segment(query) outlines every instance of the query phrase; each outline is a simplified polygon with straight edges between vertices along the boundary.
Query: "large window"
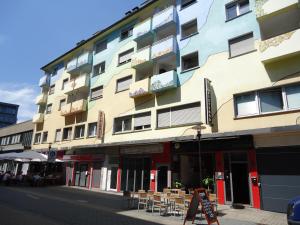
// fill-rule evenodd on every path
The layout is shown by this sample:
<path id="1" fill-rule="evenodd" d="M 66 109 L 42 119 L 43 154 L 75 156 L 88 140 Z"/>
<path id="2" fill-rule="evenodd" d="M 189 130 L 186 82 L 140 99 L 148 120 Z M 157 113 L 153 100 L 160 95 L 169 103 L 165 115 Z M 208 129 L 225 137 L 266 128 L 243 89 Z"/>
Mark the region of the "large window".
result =
<path id="1" fill-rule="evenodd" d="M 200 118 L 201 112 L 200 103 L 193 103 L 191 104 L 183 105 L 160 110 L 158 110 L 157 115 L 157 127 L 160 128 L 176 126 L 179 126 L 191 124 L 195 124 L 200 123 Z"/>
<path id="2" fill-rule="evenodd" d="M 48 132 L 43 132 L 42 143 L 47 143 L 48 139 Z"/>
<path id="3" fill-rule="evenodd" d="M 226 5 L 226 19 L 229 20 L 230 20 L 246 13 L 249 12 L 250 8 L 249 7 L 249 0 L 239 0 L 237 1 L 232 2 L 234 3 L 230 3 Z"/>
<path id="4" fill-rule="evenodd" d="M 151 128 L 151 112 L 145 112 L 147 113 L 142 113 L 134 115 L 127 116 L 116 118 L 115 117 L 114 126 L 114 131 L 115 133 L 128 131 L 132 131 L 132 130 L 136 131 L 141 130 L 145 130 Z"/>
<path id="5" fill-rule="evenodd" d="M 297 109 L 300 109 L 300 84 L 295 85 L 280 87 L 264 90 L 259 91 L 255 91 L 248 93 L 235 96 L 235 115 L 238 117 L 248 116 L 255 115 L 270 113 L 275 112 L 279 112 Z"/>
<path id="6" fill-rule="evenodd" d="M 116 133 L 120 132 L 131 131 L 132 129 L 132 116 L 125 116 L 127 117 L 116 118 L 114 122 L 114 132 Z"/>
<path id="7" fill-rule="evenodd" d="M 75 135 L 74 137 L 75 139 L 84 138 L 85 130 L 85 125 L 79 125 L 81 126 L 76 126 L 75 129 Z"/>
<path id="8" fill-rule="evenodd" d="M 126 90 L 128 90 L 130 87 L 131 82 L 132 84 L 132 75 L 125 77 L 118 80 L 117 81 L 116 88 L 116 92 L 120 92 Z"/>
<path id="9" fill-rule="evenodd" d="M 52 110 L 52 104 L 48 104 L 46 108 L 46 114 L 51 114 Z"/>
<path id="10" fill-rule="evenodd" d="M 93 77 L 97 76 L 105 72 L 105 62 L 106 61 L 102 62 L 94 66 L 93 73 Z"/>
<path id="11" fill-rule="evenodd" d="M 245 54 L 251 52 L 255 50 L 254 44 L 254 40 L 253 33 L 250 33 L 245 35 L 229 40 L 229 47 L 230 57 L 233 57 Z"/>
<path id="12" fill-rule="evenodd" d="M 36 135 L 35 133 L 34 144 L 39 144 L 41 141 L 41 133 L 37 133 Z"/>
<path id="13" fill-rule="evenodd" d="M 107 50 L 107 40 L 102 40 L 104 41 L 98 42 L 95 46 L 95 54 L 99 53 L 105 50 L 106 48 Z"/>
<path id="14" fill-rule="evenodd" d="M 97 133 L 97 122 L 93 123 L 90 123 L 88 126 L 88 137 L 96 137 Z"/>
<path id="15" fill-rule="evenodd" d="M 184 8 L 189 6 L 198 1 L 196 0 L 181 0 L 181 8 Z"/>
<path id="16" fill-rule="evenodd" d="M 53 141 L 57 142 L 60 142 L 62 138 L 61 129 L 57 129 L 55 133 L 55 140 Z"/>
<path id="17" fill-rule="evenodd" d="M 133 47 L 132 49 L 130 49 L 124 52 L 119 54 L 118 64 L 121 65 L 127 63 L 131 61 L 131 56 L 133 55 L 134 51 Z"/>
<path id="18" fill-rule="evenodd" d="M 182 57 L 182 71 L 190 70 L 191 69 L 195 68 L 199 66 L 198 56 L 198 52 L 194 52 L 194 53 L 189 54 Z"/>
<path id="19" fill-rule="evenodd" d="M 62 85 L 62 90 L 65 90 L 67 83 L 68 85 L 69 79 L 68 78 L 66 79 L 64 79 Z"/>
<path id="20" fill-rule="evenodd" d="M 51 85 L 49 91 L 49 95 L 50 95 L 54 94 L 55 90 L 55 85 Z"/>
<path id="21" fill-rule="evenodd" d="M 191 36 L 197 33 L 198 32 L 197 23 L 197 19 L 195 19 L 187 23 L 182 25 L 181 28 L 181 36 L 183 39 Z"/>
<path id="22" fill-rule="evenodd" d="M 61 101 L 60 99 L 59 108 L 59 112 L 62 108 L 63 107 L 66 105 L 66 99 L 62 99 Z"/>
<path id="23" fill-rule="evenodd" d="M 103 97 L 103 86 L 99 86 L 101 87 L 98 87 L 91 89 L 91 100 L 95 100 Z"/>
<path id="24" fill-rule="evenodd" d="M 63 131 L 63 140 L 70 140 L 72 136 L 72 127 L 66 127 L 68 128 L 64 128 Z"/>
<path id="25" fill-rule="evenodd" d="M 11 144 L 16 144 L 20 143 L 21 139 L 21 134 L 17 134 L 12 136 Z"/>
<path id="26" fill-rule="evenodd" d="M 133 31 L 133 26 L 128 28 L 127 28 L 121 31 L 120 39 L 121 41 L 126 39 L 130 37 L 131 35 L 132 37 Z"/>

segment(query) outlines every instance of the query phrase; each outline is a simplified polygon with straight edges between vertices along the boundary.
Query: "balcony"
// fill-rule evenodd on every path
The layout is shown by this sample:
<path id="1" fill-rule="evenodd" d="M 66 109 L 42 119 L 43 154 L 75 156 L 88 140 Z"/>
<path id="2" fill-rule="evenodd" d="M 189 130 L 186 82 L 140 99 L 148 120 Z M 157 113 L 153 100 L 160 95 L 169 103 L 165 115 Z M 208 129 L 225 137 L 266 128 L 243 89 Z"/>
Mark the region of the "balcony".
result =
<path id="1" fill-rule="evenodd" d="M 150 63 L 151 61 L 151 46 L 148 46 L 144 48 L 139 50 L 134 54 L 132 56 L 131 61 L 131 65 L 133 68 L 137 68 L 146 64 Z"/>
<path id="2" fill-rule="evenodd" d="M 297 29 L 297 30 L 286 33 L 266 40 L 265 41 L 261 41 L 259 48 L 261 55 L 261 60 L 264 64 L 275 61 L 294 55 L 300 54 L 300 29 Z"/>
<path id="3" fill-rule="evenodd" d="M 299 4 L 298 0 L 263 0 L 265 1 L 260 0 L 256 0 L 256 14 L 258 19 L 265 17 L 288 8 L 289 7 L 294 5 Z"/>
<path id="4" fill-rule="evenodd" d="M 61 115 L 63 116 L 67 116 L 79 113 L 86 111 L 87 105 L 87 101 L 83 99 L 81 100 L 80 100 L 67 104 L 61 108 Z"/>
<path id="5" fill-rule="evenodd" d="M 156 75 L 151 78 L 151 91 L 156 93 L 175 88 L 178 86 L 178 79 L 177 72 L 175 71 L 170 71 L 157 75 Z"/>
<path id="6" fill-rule="evenodd" d="M 175 36 L 170 36 L 157 42 L 153 44 L 151 51 L 151 57 L 152 59 L 156 59 L 164 56 L 173 55 L 171 54 L 176 55 L 177 49 L 177 42 Z"/>
<path id="7" fill-rule="evenodd" d="M 64 94 L 70 94 L 76 91 L 77 92 L 84 91 L 88 89 L 89 85 L 89 76 L 85 74 L 78 77 L 69 81 L 65 87 L 64 92 Z"/>
<path id="8" fill-rule="evenodd" d="M 148 78 L 141 80 L 131 84 L 130 87 L 129 96 L 132 98 L 136 98 L 151 94 L 150 93 L 150 90 L 149 85 L 150 79 Z"/>
<path id="9" fill-rule="evenodd" d="M 139 39 L 142 37 L 144 37 L 149 34 L 152 34 L 152 19 L 150 18 L 140 23 L 134 27 L 133 32 L 133 39 L 137 41 Z"/>
<path id="10" fill-rule="evenodd" d="M 47 103 L 47 95 L 44 93 L 40 94 L 40 95 L 36 97 L 36 102 L 35 100 L 36 105 L 42 105 Z"/>
<path id="11" fill-rule="evenodd" d="M 87 52 L 75 58 L 70 61 L 67 65 L 66 71 L 71 74 L 78 74 L 81 72 L 90 72 L 90 71 L 92 67 L 92 54 L 89 52 Z"/>
<path id="12" fill-rule="evenodd" d="M 168 25 L 175 24 L 176 24 L 176 19 L 177 15 L 176 12 L 176 8 L 173 6 L 170 7 L 157 13 L 153 16 L 152 25 L 152 30 L 156 30 L 156 29 L 164 27 Z"/>
<path id="13" fill-rule="evenodd" d="M 44 75 L 39 81 L 39 86 L 41 87 L 45 87 L 49 85 L 49 79 L 47 75 Z"/>
<path id="14" fill-rule="evenodd" d="M 33 123 L 43 123 L 44 121 L 44 114 L 40 113 L 37 113 L 39 114 L 35 114 L 33 117 L 33 121 L 32 119 Z"/>

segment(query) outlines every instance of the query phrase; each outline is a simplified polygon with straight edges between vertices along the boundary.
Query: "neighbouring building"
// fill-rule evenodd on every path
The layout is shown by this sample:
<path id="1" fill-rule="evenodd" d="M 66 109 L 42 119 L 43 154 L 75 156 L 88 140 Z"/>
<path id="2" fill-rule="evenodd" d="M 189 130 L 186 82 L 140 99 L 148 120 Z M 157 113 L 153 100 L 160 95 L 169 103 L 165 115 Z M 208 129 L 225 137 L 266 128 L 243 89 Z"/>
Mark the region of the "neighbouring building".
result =
<path id="1" fill-rule="evenodd" d="M 288 200 L 295 195 L 300 195 L 300 112 L 300 12 L 298 0 L 281 1 L 277 0 L 152 0 L 127 12 L 124 18 L 87 39 L 78 43 L 74 48 L 41 68 L 46 73 L 40 80 L 41 93 L 37 98 L 38 112 L 33 119 L 35 125 L 33 149 L 47 152 L 49 143 L 67 163 L 66 184 L 93 189 L 112 191 L 147 189 L 160 191 L 165 187 L 173 186 L 175 181 L 179 181 L 187 188 L 198 187 L 201 178 L 215 178 L 215 190 L 220 204 L 240 203 L 271 211 L 284 211 Z M 202 135 L 200 143 L 201 157 L 196 136 L 200 122 Z"/>
<path id="2" fill-rule="evenodd" d="M 27 150 L 31 149 L 32 137 L 33 135 L 34 125 L 31 120 L 29 121 L 28 121 L 9 126 L 0 129 L 0 154 L 2 153 L 17 152 L 24 152 L 22 151 Z"/>
<path id="3" fill-rule="evenodd" d="M 17 117 L 19 105 L 12 104 L 1 102 L 0 103 L 0 128 L 1 128 L 12 125 L 17 123 Z"/>

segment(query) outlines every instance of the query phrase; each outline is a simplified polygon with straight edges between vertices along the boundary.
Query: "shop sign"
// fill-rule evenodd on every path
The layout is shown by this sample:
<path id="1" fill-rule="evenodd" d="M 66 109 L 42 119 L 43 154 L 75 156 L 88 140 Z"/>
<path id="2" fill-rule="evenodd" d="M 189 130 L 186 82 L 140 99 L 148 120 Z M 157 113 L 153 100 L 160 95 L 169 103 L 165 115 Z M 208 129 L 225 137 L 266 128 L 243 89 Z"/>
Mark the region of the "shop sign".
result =
<path id="1" fill-rule="evenodd" d="M 148 144 L 150 145 L 145 145 L 127 146 L 121 147 L 120 151 L 122 155 L 123 154 L 150 154 L 163 153 L 163 145 L 161 144 Z"/>
<path id="2" fill-rule="evenodd" d="M 105 125 L 105 115 L 103 111 L 99 111 L 98 117 L 97 130 L 97 137 L 100 139 L 102 139 L 104 136 L 105 129 L 104 131 Z"/>

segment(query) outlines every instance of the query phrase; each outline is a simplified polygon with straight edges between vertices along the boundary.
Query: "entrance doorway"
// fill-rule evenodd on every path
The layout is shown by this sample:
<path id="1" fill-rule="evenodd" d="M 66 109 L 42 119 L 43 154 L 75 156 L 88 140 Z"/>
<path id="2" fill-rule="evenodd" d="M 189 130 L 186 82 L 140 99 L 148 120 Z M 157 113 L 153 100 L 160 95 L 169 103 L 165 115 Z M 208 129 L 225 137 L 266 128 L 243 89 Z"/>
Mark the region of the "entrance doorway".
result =
<path id="1" fill-rule="evenodd" d="M 226 204 L 250 204 L 250 197 L 249 178 L 248 159 L 246 151 L 245 153 L 224 153 L 224 162 L 225 188 Z"/>
<path id="2" fill-rule="evenodd" d="M 87 183 L 88 177 L 88 165 L 87 163 L 79 164 L 81 163 L 76 163 L 75 180 L 75 186 L 83 187 L 87 187 L 88 185 L 88 181 Z"/>
<path id="3" fill-rule="evenodd" d="M 162 192 L 164 188 L 167 188 L 168 186 L 168 166 L 159 166 L 157 169 L 157 190 L 158 192 Z"/>

